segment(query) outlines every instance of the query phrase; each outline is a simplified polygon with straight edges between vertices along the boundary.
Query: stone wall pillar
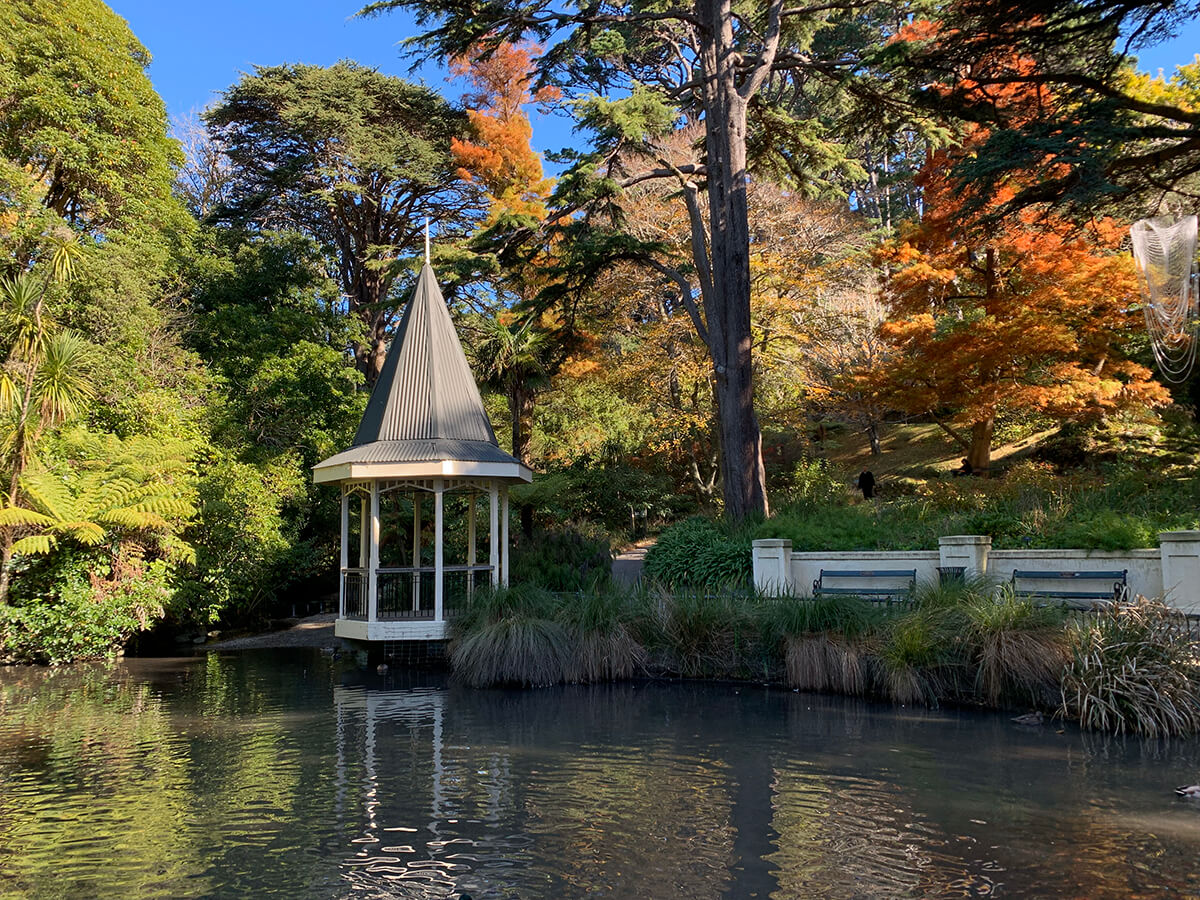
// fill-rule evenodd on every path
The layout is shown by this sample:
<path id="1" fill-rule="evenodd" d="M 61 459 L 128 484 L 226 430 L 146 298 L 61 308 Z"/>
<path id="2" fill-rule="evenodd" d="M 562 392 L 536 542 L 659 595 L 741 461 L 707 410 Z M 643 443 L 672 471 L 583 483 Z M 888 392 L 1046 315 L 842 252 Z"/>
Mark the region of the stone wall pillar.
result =
<path id="1" fill-rule="evenodd" d="M 756 590 L 769 595 L 794 594 L 791 576 L 791 563 L 792 541 L 784 539 L 759 539 L 752 542 L 753 579 Z"/>
<path id="2" fill-rule="evenodd" d="M 1200 614 L 1200 531 L 1178 531 L 1159 533 L 1164 599 L 1171 606 L 1191 614 Z"/>
<path id="3" fill-rule="evenodd" d="M 991 537 L 983 535 L 953 535 L 939 537 L 939 566 L 943 568 L 953 567 L 962 568 L 966 578 L 978 577 L 987 573 L 988 557 L 992 542 Z"/>

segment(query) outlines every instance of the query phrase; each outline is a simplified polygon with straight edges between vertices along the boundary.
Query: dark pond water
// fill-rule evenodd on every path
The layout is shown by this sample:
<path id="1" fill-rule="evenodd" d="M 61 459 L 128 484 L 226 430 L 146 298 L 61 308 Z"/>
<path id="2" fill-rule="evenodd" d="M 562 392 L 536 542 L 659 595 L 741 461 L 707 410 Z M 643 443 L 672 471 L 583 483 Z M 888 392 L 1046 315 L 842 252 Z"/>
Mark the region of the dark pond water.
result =
<path id="1" fill-rule="evenodd" d="M 958 711 L 909 710 L 753 686 L 647 684 L 518 691 L 472 691 L 448 686 L 436 676 L 376 676 L 306 650 L 0 673 L 0 896 L 37 898 L 135 897 L 436 898 L 680 898 L 1021 897 L 1152 898 L 1200 896 L 1200 803 L 1175 799 L 1173 787 L 1200 780 L 1200 742 L 1147 743 L 1015 726 L 1004 716 Z"/>

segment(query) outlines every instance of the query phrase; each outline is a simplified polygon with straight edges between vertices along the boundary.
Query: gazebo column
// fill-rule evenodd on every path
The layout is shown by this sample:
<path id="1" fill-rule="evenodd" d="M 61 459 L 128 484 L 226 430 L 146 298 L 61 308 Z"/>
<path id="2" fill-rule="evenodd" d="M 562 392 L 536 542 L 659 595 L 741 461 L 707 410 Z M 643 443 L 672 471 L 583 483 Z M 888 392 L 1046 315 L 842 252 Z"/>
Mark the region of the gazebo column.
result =
<path id="1" fill-rule="evenodd" d="M 422 507 L 422 494 L 419 490 L 415 490 L 413 496 L 413 534 L 412 555 L 413 559 L 412 590 L 412 603 L 411 607 L 414 613 L 418 612 L 420 608 L 421 567 L 421 529 Z"/>
<path id="2" fill-rule="evenodd" d="M 469 495 L 467 527 L 468 532 L 467 563 L 466 592 L 468 598 L 473 597 L 475 575 L 473 568 L 476 563 L 476 508 L 477 494 L 473 492 Z"/>
<path id="3" fill-rule="evenodd" d="M 500 582 L 499 517 L 499 501 L 497 484 L 493 482 L 490 487 L 489 494 L 489 502 L 490 526 L 489 530 L 490 546 L 489 560 L 491 568 L 491 583 L 494 588 L 499 586 Z"/>
<path id="4" fill-rule="evenodd" d="M 435 479 L 434 485 L 435 489 L 435 530 L 434 565 L 435 574 L 434 593 L 434 622 L 440 622 L 444 620 L 444 561 L 443 557 L 444 547 L 443 533 L 444 491 L 444 479 Z"/>
<path id="5" fill-rule="evenodd" d="M 501 585 L 507 588 L 509 581 L 509 495 L 508 486 L 504 485 L 501 489 L 501 570 Z"/>
<path id="6" fill-rule="evenodd" d="M 369 500 L 368 496 L 360 494 L 359 513 L 359 529 L 360 535 L 359 544 L 358 565 L 360 569 L 367 570 L 369 566 L 370 529 Z"/>
<path id="7" fill-rule="evenodd" d="M 371 481 L 370 498 L 370 527 L 369 550 L 368 585 L 368 622 L 377 622 L 378 600 L 378 582 L 380 523 L 380 500 L 379 481 L 375 478 Z"/>
<path id="8" fill-rule="evenodd" d="M 349 518 L 349 497 L 346 488 L 343 484 L 341 492 L 340 515 L 339 584 L 339 599 L 338 614 L 339 618 L 344 618 L 346 613 L 345 602 L 346 570 L 348 566 Z"/>

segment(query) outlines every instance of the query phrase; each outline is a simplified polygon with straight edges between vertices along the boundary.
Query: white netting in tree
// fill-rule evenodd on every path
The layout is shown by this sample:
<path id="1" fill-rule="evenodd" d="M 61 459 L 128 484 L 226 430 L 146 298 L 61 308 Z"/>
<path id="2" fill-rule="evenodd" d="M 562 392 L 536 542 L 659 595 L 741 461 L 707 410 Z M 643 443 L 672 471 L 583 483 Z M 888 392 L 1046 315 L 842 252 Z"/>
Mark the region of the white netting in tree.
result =
<path id="1" fill-rule="evenodd" d="M 1178 219 L 1156 218 L 1138 220 L 1131 228 L 1133 252 L 1140 274 L 1145 316 L 1155 358 L 1164 379 L 1179 384 L 1188 377 L 1196 359 L 1198 340 L 1197 290 L 1195 280 L 1198 216 L 1192 215 Z"/>

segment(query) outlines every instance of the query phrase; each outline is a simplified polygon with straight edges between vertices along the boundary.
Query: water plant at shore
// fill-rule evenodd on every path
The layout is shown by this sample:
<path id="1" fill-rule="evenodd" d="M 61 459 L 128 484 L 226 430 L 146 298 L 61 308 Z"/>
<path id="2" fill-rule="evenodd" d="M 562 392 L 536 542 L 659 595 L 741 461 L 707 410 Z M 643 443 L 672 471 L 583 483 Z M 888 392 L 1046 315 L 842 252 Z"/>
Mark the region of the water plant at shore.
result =
<path id="1" fill-rule="evenodd" d="M 478 592 L 456 618 L 450 654 L 455 676 L 474 688 L 503 684 L 516 684 L 524 686 L 547 685 L 566 681 L 571 659 L 570 638 L 565 628 L 553 618 L 556 604 L 553 594 L 531 585 L 522 585 L 511 588 Z"/>
<path id="2" fill-rule="evenodd" d="M 1132 601 L 1116 604 L 1074 630 L 1070 661 L 1062 675 L 1062 714 L 1077 718 L 1085 728 L 1118 733 L 1133 733 L 1152 738 L 1200 732 L 1200 680 L 1197 673 L 1197 647 L 1181 616 L 1159 601 L 1139 597 Z"/>
<path id="3" fill-rule="evenodd" d="M 635 621 L 645 616 L 644 596 L 610 588 L 605 590 L 580 593 L 575 599 L 562 603 L 557 617 L 563 624 L 572 642 L 572 651 L 567 668 L 568 680 L 587 683 L 613 680 L 631 677 L 644 670 L 648 659 L 647 651 L 635 634 Z"/>
<path id="4" fill-rule="evenodd" d="M 787 684 L 803 690 L 830 691 L 860 696 L 868 688 L 869 658 L 864 641 L 884 620 L 886 613 L 861 598 L 850 596 L 830 596 L 811 600 L 792 598 L 765 599 L 760 605 L 759 619 L 764 643 L 767 647 L 782 647 Z"/>
<path id="5" fill-rule="evenodd" d="M 1053 705 L 1059 696 L 1062 674 L 1069 659 L 1069 635 L 1063 627 L 1068 614 L 1059 606 L 1037 605 L 1030 598 L 1017 596 L 1010 587 L 1004 585 L 996 596 L 976 596 L 964 605 L 967 622 L 966 636 L 976 674 L 975 688 L 990 705 L 999 706 L 1005 701 L 1029 703 L 1038 707 Z"/>
<path id="6" fill-rule="evenodd" d="M 950 702 L 1009 708 L 1055 709 L 1087 728 L 1153 737 L 1200 732 L 1200 682 L 1197 678 L 1197 651 L 1179 616 L 1160 602 L 1140 599 L 1079 618 L 1060 607 L 1041 605 L 982 578 L 920 587 L 906 602 L 883 606 L 851 595 L 816 598 L 768 597 L 740 591 L 667 590 L 657 586 L 631 591 L 613 587 L 590 592 L 556 594 L 530 585 L 477 593 L 455 620 L 450 655 L 456 678 L 472 686 L 589 683 L 647 675 L 782 681 L 797 689 L 886 698 L 898 703 L 934 706 Z"/>

